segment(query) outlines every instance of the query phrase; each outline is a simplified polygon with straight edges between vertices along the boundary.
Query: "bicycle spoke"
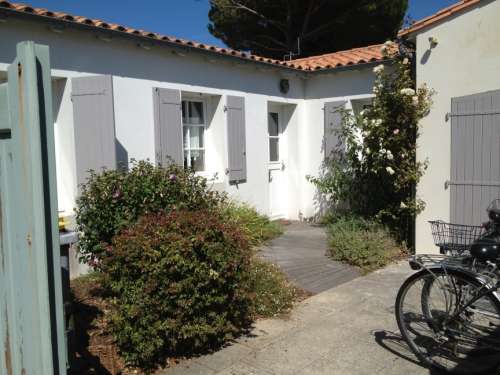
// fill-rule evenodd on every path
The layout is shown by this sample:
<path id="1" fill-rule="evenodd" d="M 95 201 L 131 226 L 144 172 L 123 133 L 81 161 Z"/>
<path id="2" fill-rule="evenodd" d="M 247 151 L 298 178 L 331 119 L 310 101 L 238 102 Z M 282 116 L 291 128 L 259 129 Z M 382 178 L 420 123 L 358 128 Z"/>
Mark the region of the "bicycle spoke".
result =
<path id="1" fill-rule="evenodd" d="M 469 373 L 477 372 L 483 368 L 490 368 L 500 362 L 500 315 L 499 308 L 488 295 L 482 296 L 484 288 L 480 283 L 471 283 L 468 278 L 442 272 L 438 274 L 425 273 L 404 289 L 404 296 L 400 300 L 397 311 L 401 332 L 414 352 L 428 363 L 443 369 L 460 373 Z"/>

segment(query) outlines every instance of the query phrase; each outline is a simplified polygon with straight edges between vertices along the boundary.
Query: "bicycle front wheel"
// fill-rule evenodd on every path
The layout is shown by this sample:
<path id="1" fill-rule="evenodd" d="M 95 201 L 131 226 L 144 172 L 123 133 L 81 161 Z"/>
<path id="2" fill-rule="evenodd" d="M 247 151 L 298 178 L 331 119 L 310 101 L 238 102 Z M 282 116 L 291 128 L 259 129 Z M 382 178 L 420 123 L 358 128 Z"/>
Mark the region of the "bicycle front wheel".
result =
<path id="1" fill-rule="evenodd" d="M 468 303 L 486 289 L 477 279 L 467 273 L 452 269 L 448 270 L 438 269 L 431 272 L 425 270 L 421 271 L 408 278 L 399 290 L 396 302 L 396 318 L 401 334 L 417 357 L 428 366 L 456 374 L 472 374 L 491 373 L 497 369 L 500 364 L 500 303 L 490 292 L 467 307 Z"/>

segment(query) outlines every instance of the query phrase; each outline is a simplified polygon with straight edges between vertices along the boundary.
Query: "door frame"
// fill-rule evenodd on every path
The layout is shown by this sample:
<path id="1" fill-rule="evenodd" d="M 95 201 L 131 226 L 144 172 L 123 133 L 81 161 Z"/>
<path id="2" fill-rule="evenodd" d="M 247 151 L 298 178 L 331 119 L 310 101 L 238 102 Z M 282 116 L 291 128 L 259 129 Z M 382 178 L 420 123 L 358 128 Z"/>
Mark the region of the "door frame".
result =
<path id="1" fill-rule="evenodd" d="M 287 159 L 282 156 L 286 155 L 287 143 L 285 131 L 285 110 L 284 105 L 277 103 L 273 103 L 269 102 L 267 109 L 267 129 L 266 133 L 267 141 L 267 163 L 268 181 L 269 203 L 269 215 L 271 219 L 280 219 L 288 217 L 288 205 L 287 176 L 286 165 Z M 278 113 L 278 161 L 270 161 L 270 144 L 269 125 L 270 113 Z M 272 213 L 272 202 L 271 189 L 272 175 L 277 173 L 281 173 L 280 177 L 282 181 L 279 188 L 283 190 L 283 194 L 280 194 L 283 200 L 283 208 L 282 212 Z"/>

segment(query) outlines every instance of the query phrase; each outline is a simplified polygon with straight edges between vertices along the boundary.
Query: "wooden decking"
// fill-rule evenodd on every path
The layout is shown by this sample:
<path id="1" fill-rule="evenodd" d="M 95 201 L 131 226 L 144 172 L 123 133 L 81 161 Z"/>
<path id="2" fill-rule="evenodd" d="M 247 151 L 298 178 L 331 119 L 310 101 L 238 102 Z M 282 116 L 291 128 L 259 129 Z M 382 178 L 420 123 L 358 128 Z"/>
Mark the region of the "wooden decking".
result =
<path id="1" fill-rule="evenodd" d="M 276 264 L 287 274 L 290 280 L 298 286 L 307 291 L 313 293 L 318 293 L 334 287 L 358 277 L 360 274 L 356 269 L 347 265 L 333 261 L 325 255 L 327 247 L 326 240 L 326 235 L 323 228 L 304 223 L 295 222 L 290 225 L 285 227 L 286 231 L 284 235 L 274 240 L 266 246 L 262 248 L 262 253 L 263 257 Z"/>

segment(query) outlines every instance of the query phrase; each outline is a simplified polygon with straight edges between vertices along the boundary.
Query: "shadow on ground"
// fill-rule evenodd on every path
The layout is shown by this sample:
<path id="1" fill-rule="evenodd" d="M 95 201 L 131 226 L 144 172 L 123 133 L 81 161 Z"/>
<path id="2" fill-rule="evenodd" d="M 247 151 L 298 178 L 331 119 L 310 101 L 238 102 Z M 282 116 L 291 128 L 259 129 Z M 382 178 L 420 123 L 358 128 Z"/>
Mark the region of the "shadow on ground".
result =
<path id="1" fill-rule="evenodd" d="M 377 344 L 389 352 L 397 356 L 402 359 L 424 368 L 428 368 L 418 361 L 406 343 L 403 337 L 398 333 L 385 330 L 378 330 L 373 332 L 374 339 Z M 430 375 L 443 375 L 443 373 L 434 369 L 428 369 Z"/>

